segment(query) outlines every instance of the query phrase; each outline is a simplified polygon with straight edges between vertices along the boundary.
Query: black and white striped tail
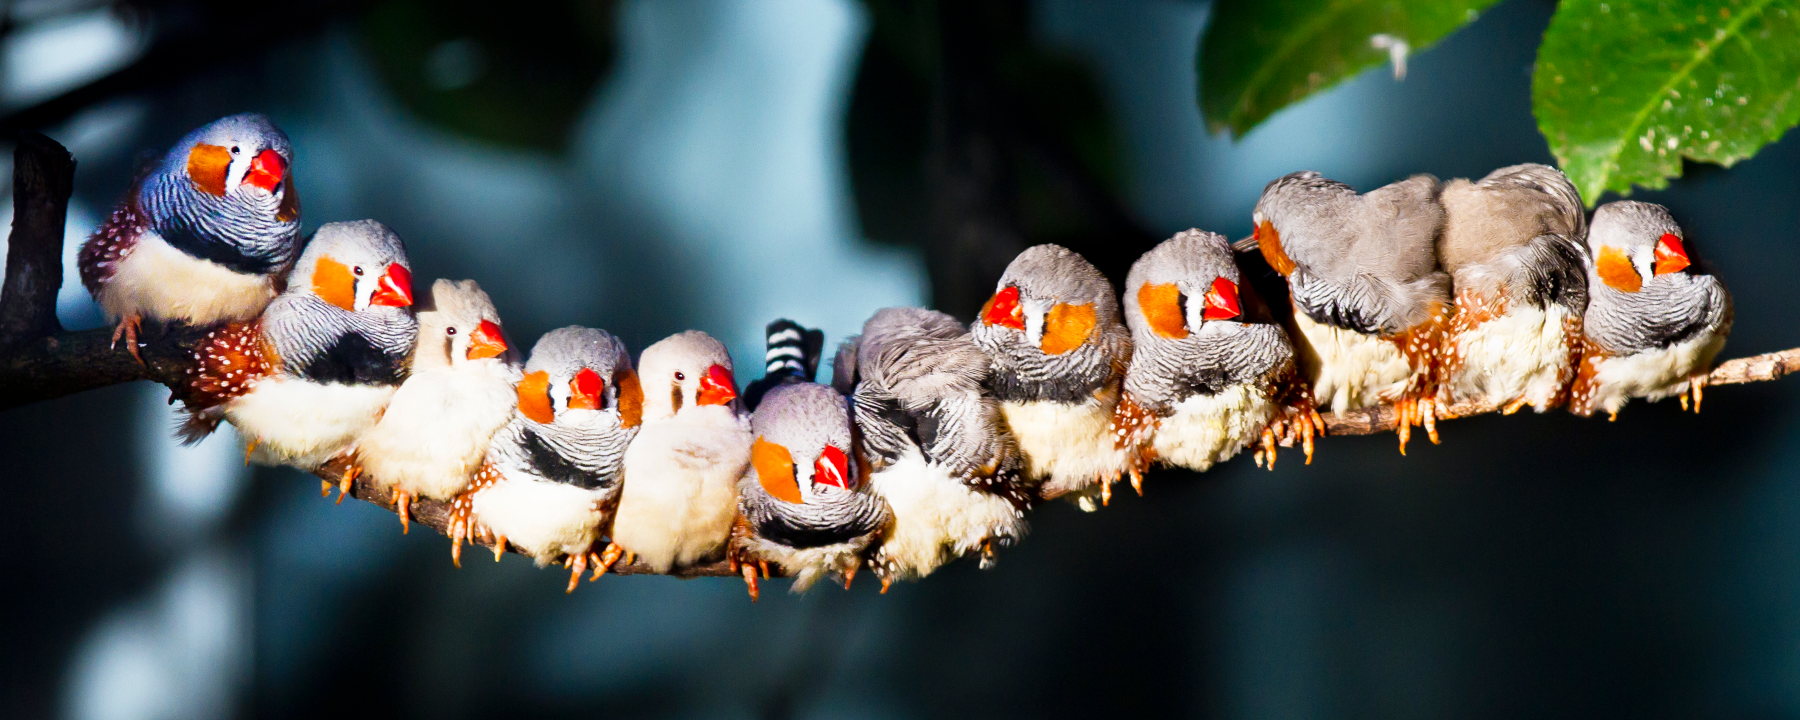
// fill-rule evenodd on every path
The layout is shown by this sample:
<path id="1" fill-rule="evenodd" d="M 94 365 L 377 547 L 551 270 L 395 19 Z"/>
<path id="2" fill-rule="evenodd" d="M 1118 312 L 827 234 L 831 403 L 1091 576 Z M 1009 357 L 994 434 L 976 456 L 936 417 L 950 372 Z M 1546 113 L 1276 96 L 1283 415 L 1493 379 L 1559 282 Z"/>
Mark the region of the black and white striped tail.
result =
<path id="1" fill-rule="evenodd" d="M 746 405 L 753 409 L 766 391 L 785 382 L 811 382 L 814 378 L 820 363 L 824 340 L 823 331 L 807 328 L 787 319 L 780 319 L 766 325 L 765 376 L 747 386 L 745 392 Z"/>

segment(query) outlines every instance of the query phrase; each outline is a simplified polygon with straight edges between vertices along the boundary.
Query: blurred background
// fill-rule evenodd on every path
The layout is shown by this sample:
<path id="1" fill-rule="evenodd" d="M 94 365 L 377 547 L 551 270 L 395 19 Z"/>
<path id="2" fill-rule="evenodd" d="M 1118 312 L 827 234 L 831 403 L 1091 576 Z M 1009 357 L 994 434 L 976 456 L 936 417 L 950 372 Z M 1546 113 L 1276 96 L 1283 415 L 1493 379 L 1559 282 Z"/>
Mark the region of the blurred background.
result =
<path id="1" fill-rule="evenodd" d="M 1474 418 L 1443 426 L 1444 444 L 1399 456 L 1392 436 L 1327 439 L 1310 468 L 1289 452 L 1272 473 L 1239 459 L 1202 476 L 1163 471 L 1095 515 L 1055 503 L 1033 514 L 1033 534 L 987 572 L 966 561 L 880 596 L 875 582 L 750 602 L 734 579 L 608 578 L 563 595 L 565 575 L 514 556 L 453 569 L 441 535 L 401 535 L 393 514 L 364 503 L 321 500 L 309 475 L 245 466 L 228 432 L 191 449 L 174 446 L 164 388 L 126 385 L 0 413 L 6 499 L 0 511 L 0 717 L 96 720 L 253 717 L 901 717 L 1190 716 L 1239 718 L 1634 717 L 1800 718 L 1800 380 L 1712 390 L 1699 417 L 1668 403 L 1632 406 L 1614 423 L 1555 415 Z M 491 292 L 516 339 L 575 322 L 611 329 L 635 349 L 687 327 L 724 338 L 747 381 L 758 373 L 762 324 L 781 315 L 825 329 L 834 345 L 878 307 L 923 303 L 969 319 L 1018 250 L 1049 241 L 1083 252 L 1118 283 L 1140 252 L 1190 226 L 1242 237 L 1263 184 L 1286 172 L 1312 168 L 1366 190 L 1416 173 L 1476 177 L 1504 164 L 1553 161 L 1530 113 L 1530 67 L 1553 2 L 1507 0 L 1412 62 L 1404 82 L 1376 69 L 1291 107 L 1236 142 L 1206 133 L 1197 108 L 1194 55 L 1209 3 L 1174 0 L 594 0 L 499 7 L 472 0 L 293 0 L 289 2 L 0 0 L 0 138 L 38 129 L 67 144 L 80 163 L 68 222 L 69 254 L 124 193 L 138 168 L 188 130 L 229 112 L 265 111 L 293 137 L 306 226 L 372 216 L 404 236 L 419 277 L 475 277 Z M 1693 165 L 1667 190 L 1637 196 L 1668 205 L 1737 297 L 1730 357 L 1799 346 L 1800 140 L 1791 136 L 1731 169 Z M 103 325 L 69 262 L 58 312 L 71 329 Z"/>

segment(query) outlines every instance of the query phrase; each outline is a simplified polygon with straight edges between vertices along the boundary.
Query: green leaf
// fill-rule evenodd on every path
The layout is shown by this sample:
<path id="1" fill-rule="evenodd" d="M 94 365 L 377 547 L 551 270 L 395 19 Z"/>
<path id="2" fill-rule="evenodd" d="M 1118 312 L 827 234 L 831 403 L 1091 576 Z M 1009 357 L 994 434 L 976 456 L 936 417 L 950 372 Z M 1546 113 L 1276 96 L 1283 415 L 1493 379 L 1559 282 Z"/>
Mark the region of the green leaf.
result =
<path id="1" fill-rule="evenodd" d="M 1668 178 L 1679 176 L 1682 157 L 1728 165 L 1749 157 L 1800 121 L 1800 104 L 1794 101 L 1800 85 L 1800 8 L 1794 0 L 1750 0 L 1701 2 L 1697 0 L 1565 0 L 1553 18 L 1539 52 L 1533 83 L 1533 107 L 1549 146 L 1591 207 L 1605 189 L 1627 194 L 1634 183 L 1652 189 L 1667 187 Z"/>
<path id="2" fill-rule="evenodd" d="M 1301 0 L 1285 2 L 1266 0 L 1219 0 L 1213 4 L 1213 16 L 1203 36 L 1197 60 L 1200 78 L 1200 102 L 1210 129 L 1215 133 L 1227 128 L 1239 137 L 1281 108 L 1390 58 L 1389 50 L 1379 49 L 1371 40 L 1379 34 L 1403 40 L 1415 54 L 1473 19 L 1496 0 Z"/>

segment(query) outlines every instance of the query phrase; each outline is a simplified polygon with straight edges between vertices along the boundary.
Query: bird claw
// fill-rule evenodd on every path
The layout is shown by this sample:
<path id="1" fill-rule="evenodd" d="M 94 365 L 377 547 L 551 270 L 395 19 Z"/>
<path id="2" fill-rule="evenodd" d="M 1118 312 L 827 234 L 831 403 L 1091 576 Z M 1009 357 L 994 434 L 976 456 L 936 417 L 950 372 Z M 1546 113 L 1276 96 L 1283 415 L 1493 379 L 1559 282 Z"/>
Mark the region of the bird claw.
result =
<path id="1" fill-rule="evenodd" d="M 1503 415 L 1510 415 L 1514 414 L 1528 404 L 1528 399 L 1524 397 L 1520 397 L 1503 407 L 1501 411 Z"/>
<path id="2" fill-rule="evenodd" d="M 577 588 L 582 576 L 588 569 L 589 556 L 593 554 L 585 551 L 566 558 L 565 563 L 570 571 L 569 579 L 566 587 L 565 594 L 571 594 Z"/>
<path id="3" fill-rule="evenodd" d="M 410 526 L 410 504 L 413 498 L 410 494 L 403 490 L 395 489 L 393 493 L 394 506 L 403 529 L 403 534 L 408 534 Z"/>
<path id="4" fill-rule="evenodd" d="M 602 576 L 624 555 L 625 551 L 615 543 L 609 543 L 598 557 L 590 582 L 597 580 Z"/>
<path id="5" fill-rule="evenodd" d="M 753 603 L 759 600 L 760 592 L 756 570 L 755 566 L 748 563 L 743 563 L 740 567 L 741 575 L 746 583 L 749 595 Z"/>
<path id="6" fill-rule="evenodd" d="M 1128 471 L 1130 485 L 1139 497 L 1143 497 L 1142 472 L 1135 466 Z"/>
<path id="7" fill-rule="evenodd" d="M 492 546 L 494 557 L 496 563 L 500 562 L 505 552 L 507 545 L 507 538 L 503 535 L 496 535 L 494 544 Z"/>
<path id="8" fill-rule="evenodd" d="M 349 494 L 355 479 L 360 475 L 362 471 L 359 465 L 351 464 L 339 478 L 338 488 L 340 493 L 335 504 L 341 504 L 345 496 Z"/>
<path id="9" fill-rule="evenodd" d="M 843 586 L 845 590 L 849 590 L 856 575 L 858 570 L 858 565 L 853 564 L 844 570 L 842 575 L 843 579 Z"/>
<path id="10" fill-rule="evenodd" d="M 1699 414 L 1703 397 L 1703 389 L 1707 382 L 1708 374 L 1698 374 L 1690 377 L 1689 382 L 1689 389 L 1692 395 L 1693 401 L 1693 413 Z M 1685 395 L 1684 398 L 1684 410 L 1686 409 L 1685 405 Z"/>
<path id="11" fill-rule="evenodd" d="M 117 349 L 121 339 L 125 340 L 127 352 L 141 365 L 146 365 L 140 353 L 138 343 L 138 336 L 141 324 L 141 316 L 135 313 L 124 316 L 115 327 L 111 340 L 110 349 Z"/>

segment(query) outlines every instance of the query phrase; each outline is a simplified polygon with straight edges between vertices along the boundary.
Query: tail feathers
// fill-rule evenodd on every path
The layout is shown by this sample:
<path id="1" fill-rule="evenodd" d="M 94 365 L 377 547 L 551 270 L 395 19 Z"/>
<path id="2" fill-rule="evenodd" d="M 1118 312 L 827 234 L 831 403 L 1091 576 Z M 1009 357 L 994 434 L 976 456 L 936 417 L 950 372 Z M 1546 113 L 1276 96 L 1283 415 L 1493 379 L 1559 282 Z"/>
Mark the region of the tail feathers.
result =
<path id="1" fill-rule="evenodd" d="M 787 319 L 780 319 L 766 325 L 765 376 L 747 386 L 745 392 L 745 401 L 752 410 L 767 391 L 784 382 L 811 382 L 816 375 L 824 344 L 824 334 L 821 330 L 807 328 Z"/>
<path id="2" fill-rule="evenodd" d="M 209 408 L 195 411 L 189 410 L 176 429 L 176 436 L 184 446 L 192 446 L 203 440 L 214 432 L 224 417 L 222 409 L 214 408 Z"/>

